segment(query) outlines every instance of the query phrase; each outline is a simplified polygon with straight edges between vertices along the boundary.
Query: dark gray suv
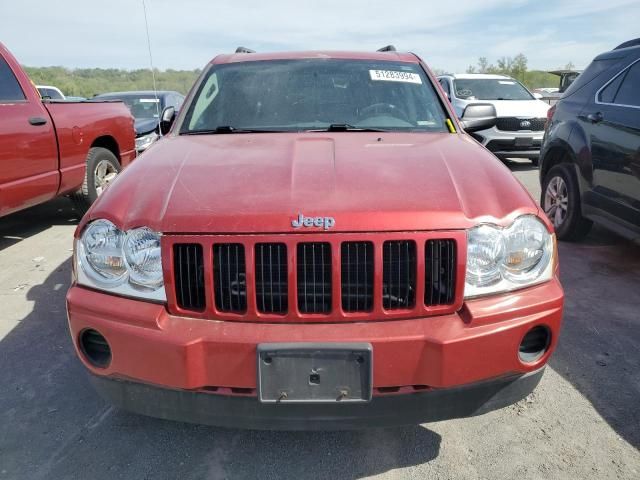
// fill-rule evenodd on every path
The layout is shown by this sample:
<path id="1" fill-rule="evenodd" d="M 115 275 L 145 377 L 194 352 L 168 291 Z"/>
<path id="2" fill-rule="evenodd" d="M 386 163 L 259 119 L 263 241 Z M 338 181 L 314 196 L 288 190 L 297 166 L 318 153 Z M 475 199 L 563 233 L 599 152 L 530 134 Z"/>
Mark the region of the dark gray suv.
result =
<path id="1" fill-rule="evenodd" d="M 624 43 L 613 50 L 599 55 L 566 91 L 560 101 L 550 110 L 540 158 L 540 177 L 542 186 L 541 205 L 555 226 L 558 238 L 562 240 L 579 240 L 589 232 L 594 221 L 626 237 L 636 240 L 640 239 L 640 38 Z"/>

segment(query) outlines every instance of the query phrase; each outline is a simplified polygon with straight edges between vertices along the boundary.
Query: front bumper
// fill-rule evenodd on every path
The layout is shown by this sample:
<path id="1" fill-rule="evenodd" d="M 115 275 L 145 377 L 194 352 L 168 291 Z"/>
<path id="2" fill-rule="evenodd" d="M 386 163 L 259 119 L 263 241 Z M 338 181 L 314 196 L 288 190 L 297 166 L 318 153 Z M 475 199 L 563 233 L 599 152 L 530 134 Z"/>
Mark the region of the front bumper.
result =
<path id="1" fill-rule="evenodd" d="M 527 380 L 522 388 L 509 387 L 517 377 L 542 369 L 555 347 L 560 329 L 564 292 L 555 277 L 551 282 L 507 294 L 468 301 L 458 313 L 411 319 L 333 324 L 257 323 L 186 318 L 169 314 L 165 306 L 96 292 L 76 285 L 68 291 L 67 304 L 71 335 L 80 359 L 104 386 L 98 389 L 115 404 L 143 413 L 162 417 L 238 426 L 249 426 L 240 418 L 246 415 L 248 424 L 254 419 L 258 428 L 275 428 L 273 424 L 282 423 L 283 428 L 295 428 L 284 417 L 304 412 L 304 429 L 316 421 L 333 429 L 337 418 L 346 425 L 362 424 L 358 418 L 390 424 L 468 416 L 501 407 L 519 399 L 536 385 Z M 256 352 L 258 344 L 280 342 L 362 342 L 371 344 L 373 352 L 373 401 L 361 406 L 333 405 L 318 407 L 283 405 L 268 410 L 257 398 Z M 107 368 L 96 368 L 87 361 L 77 344 L 80 334 L 87 328 L 96 329 L 111 345 L 112 357 Z M 527 332 L 540 324 L 551 330 L 551 342 L 545 354 L 535 362 L 523 364 L 518 355 L 519 345 Z M 223 411 L 204 415 L 201 411 L 209 401 Z M 489 388 L 484 384 L 488 379 L 496 382 Z M 150 396 L 157 398 L 152 402 L 140 400 Z M 229 421 L 221 418 L 229 408 Z M 479 394 L 468 394 L 464 393 L 478 388 Z"/>
<path id="2" fill-rule="evenodd" d="M 175 420 L 233 428 L 280 430 L 341 430 L 361 428 L 412 425 L 449 419 L 475 416 L 510 405 L 524 398 L 535 389 L 544 372 L 543 368 L 527 374 L 506 377 L 448 389 L 438 389 L 417 393 L 377 397 L 367 404 L 293 404 L 283 405 L 264 404 L 251 397 L 238 397 L 207 393 L 169 389 L 138 383 L 95 376 L 91 376 L 92 383 L 101 396 L 117 407 L 136 413 L 169 420 Z"/>
<path id="3" fill-rule="evenodd" d="M 502 131 L 493 126 L 491 129 L 474 132 L 473 135 L 479 142 L 493 153 L 500 158 L 539 158 L 544 131 Z M 530 140 L 531 144 L 525 143 L 520 143 Z"/>

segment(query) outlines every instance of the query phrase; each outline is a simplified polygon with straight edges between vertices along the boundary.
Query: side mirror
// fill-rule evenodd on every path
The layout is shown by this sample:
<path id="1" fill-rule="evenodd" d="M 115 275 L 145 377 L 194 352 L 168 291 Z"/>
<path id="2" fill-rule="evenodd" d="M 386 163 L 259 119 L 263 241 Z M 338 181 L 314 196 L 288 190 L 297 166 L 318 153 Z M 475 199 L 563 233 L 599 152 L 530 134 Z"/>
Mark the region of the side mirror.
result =
<path id="1" fill-rule="evenodd" d="M 466 107 L 460 120 L 465 131 L 469 132 L 473 132 L 488 129 L 496 125 L 497 117 L 495 106 L 491 104 L 476 103 L 478 104 L 470 104 Z"/>
<path id="2" fill-rule="evenodd" d="M 534 92 L 533 94 L 534 98 L 539 99 L 539 100 L 543 98 L 543 95 L 542 94 L 538 92 Z"/>
<path id="3" fill-rule="evenodd" d="M 159 126 L 161 134 L 163 135 L 167 134 L 170 130 L 175 120 L 176 116 L 176 112 L 175 107 L 169 106 L 164 108 L 162 112 Z"/>

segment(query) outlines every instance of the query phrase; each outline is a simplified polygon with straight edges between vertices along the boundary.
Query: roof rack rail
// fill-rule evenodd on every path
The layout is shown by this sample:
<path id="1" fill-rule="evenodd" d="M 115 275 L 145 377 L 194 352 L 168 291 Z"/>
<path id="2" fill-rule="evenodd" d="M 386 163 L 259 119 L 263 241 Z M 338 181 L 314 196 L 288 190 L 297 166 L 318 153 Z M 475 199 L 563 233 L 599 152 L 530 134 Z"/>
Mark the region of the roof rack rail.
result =
<path id="1" fill-rule="evenodd" d="M 616 50 L 624 48 L 636 46 L 640 45 L 640 38 L 635 38 L 637 39 L 630 40 L 623 43 L 617 46 L 617 47 L 613 49 Z"/>
<path id="2" fill-rule="evenodd" d="M 387 45 L 377 50 L 377 52 L 395 52 L 396 50 L 395 46 L 393 45 Z"/>
<path id="3" fill-rule="evenodd" d="M 235 53 L 257 53 L 253 50 L 242 46 L 239 46 L 235 51 Z"/>

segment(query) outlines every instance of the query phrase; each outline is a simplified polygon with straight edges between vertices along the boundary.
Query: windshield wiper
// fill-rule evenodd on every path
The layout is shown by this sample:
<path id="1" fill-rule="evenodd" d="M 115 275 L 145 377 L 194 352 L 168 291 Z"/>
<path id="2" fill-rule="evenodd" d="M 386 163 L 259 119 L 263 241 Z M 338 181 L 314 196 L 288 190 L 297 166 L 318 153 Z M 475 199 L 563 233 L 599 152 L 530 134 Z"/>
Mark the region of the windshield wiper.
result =
<path id="1" fill-rule="evenodd" d="M 196 135 L 219 134 L 224 134 L 247 133 L 271 133 L 278 132 L 278 130 L 259 129 L 236 128 L 232 126 L 227 125 L 223 126 L 219 126 L 214 129 L 204 129 L 181 132 L 182 135 Z"/>
<path id="2" fill-rule="evenodd" d="M 346 131 L 369 132 L 386 132 L 389 131 L 381 128 L 359 127 L 352 125 L 344 123 L 333 123 L 326 128 L 305 130 L 311 132 L 339 132 Z"/>

